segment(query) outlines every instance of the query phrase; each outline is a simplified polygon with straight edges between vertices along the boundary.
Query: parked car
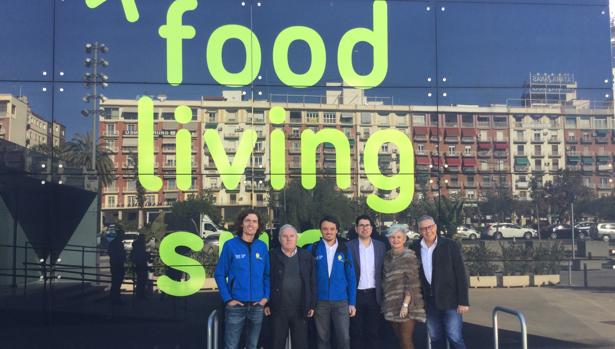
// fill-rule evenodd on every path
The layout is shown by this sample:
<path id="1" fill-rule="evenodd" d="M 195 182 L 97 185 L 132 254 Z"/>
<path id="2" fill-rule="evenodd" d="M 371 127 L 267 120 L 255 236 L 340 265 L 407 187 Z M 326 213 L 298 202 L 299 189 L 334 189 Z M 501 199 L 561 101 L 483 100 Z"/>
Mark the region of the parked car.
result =
<path id="1" fill-rule="evenodd" d="M 139 237 L 140 233 L 138 232 L 125 232 L 123 237 L 122 240 L 124 247 L 125 251 L 131 251 L 132 249 L 132 243 Z"/>
<path id="2" fill-rule="evenodd" d="M 467 238 L 468 239 L 473 240 L 478 239 L 480 235 L 475 229 L 467 225 L 457 226 L 457 233 L 455 233 L 463 239 Z"/>
<path id="3" fill-rule="evenodd" d="M 610 241 L 611 239 L 615 239 L 615 223 L 611 222 L 605 222 L 596 224 L 595 228 L 591 230 L 591 237 L 594 239 L 600 239 L 604 241 Z"/>
<path id="4" fill-rule="evenodd" d="M 578 236 L 580 240 L 581 239 L 585 239 L 589 238 L 591 234 L 591 230 L 594 229 L 596 224 L 592 222 L 581 222 L 575 225 L 575 236 Z"/>
<path id="5" fill-rule="evenodd" d="M 572 226 L 567 224 L 551 224 L 541 229 L 541 238 L 560 239 L 572 239 Z M 582 229 L 577 228 L 578 225 L 575 225 L 575 238 L 580 240 L 585 239 L 589 236 L 589 230 L 590 226 L 586 227 L 584 225 Z M 582 223 L 581 224 L 586 224 Z"/>
<path id="6" fill-rule="evenodd" d="M 495 239 L 510 238 L 521 238 L 530 239 L 538 237 L 538 232 L 534 229 L 519 226 L 515 224 L 509 223 L 492 223 L 487 225 L 485 232 L 486 237 Z"/>

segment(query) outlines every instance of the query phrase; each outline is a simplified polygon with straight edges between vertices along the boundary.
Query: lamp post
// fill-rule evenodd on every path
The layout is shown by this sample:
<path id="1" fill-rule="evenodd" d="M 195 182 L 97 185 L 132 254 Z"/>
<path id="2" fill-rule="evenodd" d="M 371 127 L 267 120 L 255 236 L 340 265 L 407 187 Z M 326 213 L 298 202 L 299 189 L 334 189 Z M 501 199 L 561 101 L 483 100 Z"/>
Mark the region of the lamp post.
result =
<path id="1" fill-rule="evenodd" d="M 108 67 L 109 62 L 100 56 L 108 52 L 108 47 L 104 44 L 96 42 L 93 44 L 88 42 L 85 46 L 85 51 L 88 56 L 84 62 L 86 67 L 91 68 L 91 72 L 84 73 L 84 82 L 86 89 L 91 89 L 91 93 L 86 94 L 83 98 L 84 103 L 92 103 L 92 109 L 85 109 L 80 113 L 85 117 L 92 116 L 92 147 L 91 166 L 93 171 L 96 172 L 97 140 L 97 124 L 99 117 L 103 113 L 104 109 L 99 106 L 99 102 L 105 100 L 104 96 L 98 92 L 98 85 L 105 89 L 108 85 L 108 76 L 99 71 L 99 67 L 102 68 Z"/>

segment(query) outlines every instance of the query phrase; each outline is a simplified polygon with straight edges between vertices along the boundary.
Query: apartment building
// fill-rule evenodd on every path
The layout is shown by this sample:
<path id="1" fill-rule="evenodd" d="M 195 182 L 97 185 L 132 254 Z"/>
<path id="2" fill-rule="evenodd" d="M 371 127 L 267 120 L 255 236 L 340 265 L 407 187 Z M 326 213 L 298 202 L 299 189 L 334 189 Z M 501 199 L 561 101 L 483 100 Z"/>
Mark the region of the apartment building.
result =
<path id="1" fill-rule="evenodd" d="M 454 195 L 463 198 L 471 204 L 485 199 L 490 192 L 507 190 L 520 199 L 529 199 L 529 181 L 535 176 L 541 184 L 552 179 L 554 174 L 574 162 L 573 152 L 596 153 L 592 158 L 593 173 L 586 167 L 587 185 L 605 193 L 612 187 L 614 145 L 612 108 L 593 109 L 581 104 L 510 106 L 506 105 L 484 106 L 471 105 L 435 106 L 392 105 L 386 103 L 386 98 L 365 96 L 364 91 L 346 88 L 338 84 L 329 84 L 324 96 L 271 95 L 267 100 L 248 100 L 238 91 L 224 91 L 220 97 L 204 97 L 196 101 L 155 100 L 155 140 L 156 173 L 164 178 L 163 190 L 146 196 L 148 210 L 167 209 L 173 202 L 207 191 L 213 195 L 226 220 L 231 220 L 243 207 L 254 207 L 265 212 L 270 206 L 269 173 L 269 137 L 272 127 L 267 112 L 274 106 L 283 106 L 286 113 L 283 127 L 286 137 L 286 166 L 287 182 L 300 176 L 301 169 L 300 135 L 306 129 L 336 128 L 345 134 L 351 146 L 351 187 L 342 190 L 347 196 L 355 198 L 373 193 L 393 199 L 398 192 L 377 190 L 367 179 L 363 166 L 363 150 L 370 135 L 381 129 L 395 128 L 407 134 L 413 142 L 415 157 L 415 192 L 420 196 Z M 101 120 L 101 132 L 113 154 L 119 176 L 115 183 L 103 191 L 103 212 L 121 218 L 126 213 L 136 214 L 136 184 L 131 171 L 135 169 L 129 155 L 136 153 L 136 100 L 106 100 L 103 105 L 107 113 Z M 202 133 L 208 128 L 217 130 L 231 162 L 243 131 L 248 128 L 257 131 L 258 139 L 240 185 L 234 190 L 224 189 L 207 147 L 203 146 Z M 175 189 L 175 132 L 180 128 L 188 128 L 193 136 L 193 184 L 190 191 L 183 193 Z M 331 144 L 325 143 L 318 148 L 316 155 L 318 178 L 335 175 L 335 150 Z M 382 173 L 398 174 L 399 154 L 392 143 L 385 143 L 379 151 L 379 165 Z M 173 119 L 173 110 L 180 105 L 189 106 L 193 112 L 192 123 L 180 127 Z M 586 129 L 592 144 L 580 143 Z M 579 142 L 573 150 L 569 141 L 572 134 Z M 588 117 L 591 121 L 588 127 L 584 123 Z M 579 163 L 587 161 L 580 154 Z"/>

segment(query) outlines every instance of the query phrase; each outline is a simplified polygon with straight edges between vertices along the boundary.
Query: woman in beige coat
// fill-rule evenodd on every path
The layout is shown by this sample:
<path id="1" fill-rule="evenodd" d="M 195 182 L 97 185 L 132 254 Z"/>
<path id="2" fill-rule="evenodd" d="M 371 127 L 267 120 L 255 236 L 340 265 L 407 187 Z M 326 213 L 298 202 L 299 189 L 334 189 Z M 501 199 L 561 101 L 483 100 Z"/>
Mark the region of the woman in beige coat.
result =
<path id="1" fill-rule="evenodd" d="M 412 337 L 416 321 L 425 322 L 425 315 L 423 299 L 421 293 L 421 285 L 419 277 L 419 267 L 417 258 L 413 250 L 405 248 L 408 230 L 405 225 L 396 224 L 390 227 L 386 234 L 392 248 L 385 254 L 383 270 L 383 298 L 382 311 L 386 320 L 390 323 L 399 341 L 401 349 L 410 349 L 414 348 Z"/>

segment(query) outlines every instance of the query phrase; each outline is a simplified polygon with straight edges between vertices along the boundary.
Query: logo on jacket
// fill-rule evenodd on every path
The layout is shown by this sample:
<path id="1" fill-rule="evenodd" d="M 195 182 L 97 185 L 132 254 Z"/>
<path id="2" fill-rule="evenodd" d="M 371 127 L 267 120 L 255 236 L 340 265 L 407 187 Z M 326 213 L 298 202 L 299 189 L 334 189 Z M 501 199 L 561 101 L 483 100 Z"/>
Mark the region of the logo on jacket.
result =
<path id="1" fill-rule="evenodd" d="M 257 252 L 255 255 L 255 258 L 261 260 L 262 259 L 260 253 Z"/>
<path id="2" fill-rule="evenodd" d="M 246 254 L 235 254 L 235 259 L 242 259 L 246 258 Z"/>
<path id="3" fill-rule="evenodd" d="M 341 262 L 343 262 L 343 258 L 342 255 L 338 255 L 338 258 L 337 259 Z"/>
<path id="4" fill-rule="evenodd" d="M 322 258 L 325 256 L 322 255 L 317 255 L 315 259 L 318 260 L 324 259 Z"/>

